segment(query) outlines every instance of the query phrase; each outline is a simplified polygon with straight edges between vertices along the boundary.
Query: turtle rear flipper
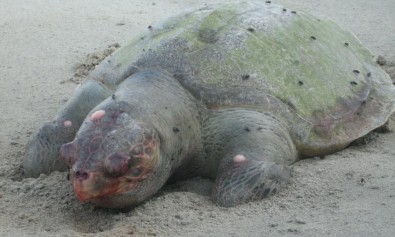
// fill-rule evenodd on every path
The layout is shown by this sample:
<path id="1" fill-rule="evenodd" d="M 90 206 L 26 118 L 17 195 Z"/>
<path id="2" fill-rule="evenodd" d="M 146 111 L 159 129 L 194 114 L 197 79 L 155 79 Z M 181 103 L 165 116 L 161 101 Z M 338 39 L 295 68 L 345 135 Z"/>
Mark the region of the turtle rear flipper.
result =
<path id="1" fill-rule="evenodd" d="M 204 147 L 207 155 L 206 159 L 207 163 L 203 170 L 206 171 L 216 172 L 217 175 L 212 197 L 218 204 L 225 206 L 231 206 L 250 201 L 264 198 L 270 194 L 274 194 L 280 187 L 288 181 L 290 172 L 288 166 L 296 162 L 298 158 L 296 149 L 289 134 L 289 130 L 286 123 L 281 122 L 277 117 L 269 113 L 243 109 L 226 109 L 214 112 L 214 115 L 209 118 L 205 125 L 206 137 Z"/>

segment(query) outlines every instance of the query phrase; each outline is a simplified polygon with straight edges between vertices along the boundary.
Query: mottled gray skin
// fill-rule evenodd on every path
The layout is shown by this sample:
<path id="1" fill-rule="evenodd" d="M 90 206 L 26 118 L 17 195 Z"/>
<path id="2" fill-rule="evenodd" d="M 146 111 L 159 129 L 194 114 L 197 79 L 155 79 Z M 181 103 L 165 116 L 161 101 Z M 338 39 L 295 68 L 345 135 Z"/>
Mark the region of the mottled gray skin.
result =
<path id="1" fill-rule="evenodd" d="M 180 179 L 198 175 L 216 180 L 212 200 L 225 207 L 263 198 L 275 193 L 290 179 L 290 166 L 301 158 L 332 153 L 344 148 L 351 142 L 385 123 L 395 109 L 395 87 L 387 74 L 376 65 L 370 52 L 352 35 L 329 21 L 319 20 L 307 14 L 286 10 L 281 6 L 260 2 L 239 2 L 204 8 L 172 18 L 161 25 L 153 27 L 148 34 L 139 37 L 104 60 L 88 77 L 73 96 L 59 112 L 54 121 L 43 125 L 33 136 L 27 147 L 24 165 L 26 176 L 36 177 L 41 173 L 70 168 L 74 190 L 81 201 L 91 200 L 100 206 L 118 208 L 135 205 L 152 196 L 169 178 Z"/>

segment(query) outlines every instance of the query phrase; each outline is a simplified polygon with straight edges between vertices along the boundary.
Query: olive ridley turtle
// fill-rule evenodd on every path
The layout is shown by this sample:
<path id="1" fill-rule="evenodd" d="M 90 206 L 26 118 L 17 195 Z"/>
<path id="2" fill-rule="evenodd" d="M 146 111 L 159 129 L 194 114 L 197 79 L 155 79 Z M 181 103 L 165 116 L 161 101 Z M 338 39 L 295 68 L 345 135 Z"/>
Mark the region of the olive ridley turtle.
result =
<path id="1" fill-rule="evenodd" d="M 175 180 L 198 175 L 216 180 L 211 198 L 220 205 L 229 206 L 260 199 L 277 192 L 290 179 L 290 166 L 302 158 L 325 155 L 341 150 L 358 138 L 383 125 L 395 109 L 395 88 L 389 76 L 377 65 L 371 53 L 350 33 L 328 20 L 321 20 L 306 13 L 293 11 L 271 3 L 246 1 L 209 6 L 171 18 L 159 25 L 149 27 L 146 34 L 136 37 L 132 42 L 116 51 L 101 62 L 78 88 L 73 96 L 60 110 L 55 119 L 39 128 L 27 145 L 24 166 L 26 176 L 36 177 L 40 174 L 69 168 L 75 193 L 82 202 L 90 200 L 100 206 L 119 208 L 137 204 L 153 195 L 171 178 Z"/>

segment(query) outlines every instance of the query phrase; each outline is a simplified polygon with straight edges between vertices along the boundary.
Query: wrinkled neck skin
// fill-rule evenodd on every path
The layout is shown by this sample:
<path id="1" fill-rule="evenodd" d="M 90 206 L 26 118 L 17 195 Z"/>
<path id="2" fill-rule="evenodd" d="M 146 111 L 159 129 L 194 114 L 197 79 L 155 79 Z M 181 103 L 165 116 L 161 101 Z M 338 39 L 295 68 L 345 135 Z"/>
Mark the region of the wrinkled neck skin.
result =
<path id="1" fill-rule="evenodd" d="M 95 135 L 91 135 L 96 122 L 95 120 L 98 115 L 97 111 L 104 111 L 103 121 L 114 121 L 109 117 L 104 117 L 122 114 L 129 122 L 122 127 L 148 127 L 153 130 L 158 140 L 159 148 L 152 148 L 159 153 L 156 158 L 151 160 L 148 165 L 140 165 L 147 168 L 143 177 L 141 176 L 131 189 L 113 194 L 100 196 L 91 200 L 100 206 L 116 208 L 134 205 L 146 199 L 162 187 L 171 174 L 189 157 L 195 157 L 201 146 L 201 128 L 200 107 L 194 98 L 173 78 L 165 72 L 154 70 L 145 70 L 136 73 L 126 79 L 119 86 L 117 91 L 91 111 L 76 136 L 73 146 L 78 146 L 81 141 L 89 139 L 88 146 L 92 149 L 92 141 L 96 139 Z M 72 173 L 79 169 L 85 169 L 95 175 L 103 170 L 100 161 L 95 164 L 88 164 L 86 155 L 77 155 L 79 160 L 69 163 Z M 111 187 L 117 185 L 112 178 L 101 177 L 100 181 Z M 74 176 L 74 188 L 80 199 L 84 199 L 78 192 L 78 177 Z M 124 140 L 130 139 L 129 135 L 122 133 L 118 143 Z M 96 159 L 94 155 L 90 154 L 91 159 Z M 62 150 L 67 153 L 67 146 Z M 97 160 L 104 158 L 98 156 Z"/>

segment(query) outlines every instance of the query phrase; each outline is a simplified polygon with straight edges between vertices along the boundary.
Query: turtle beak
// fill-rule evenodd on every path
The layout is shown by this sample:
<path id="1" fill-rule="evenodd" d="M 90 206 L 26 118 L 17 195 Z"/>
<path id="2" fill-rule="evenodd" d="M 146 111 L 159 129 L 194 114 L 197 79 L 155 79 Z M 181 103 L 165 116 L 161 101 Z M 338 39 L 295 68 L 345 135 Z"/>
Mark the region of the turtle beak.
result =
<path id="1" fill-rule="evenodd" d="M 110 195 L 116 192 L 118 188 L 118 181 L 115 179 L 111 179 L 105 178 L 99 173 L 91 172 L 87 172 L 79 170 L 77 171 L 72 171 L 73 181 L 73 185 L 74 191 L 81 202 L 85 202 L 92 199 L 99 198 L 105 196 Z"/>

